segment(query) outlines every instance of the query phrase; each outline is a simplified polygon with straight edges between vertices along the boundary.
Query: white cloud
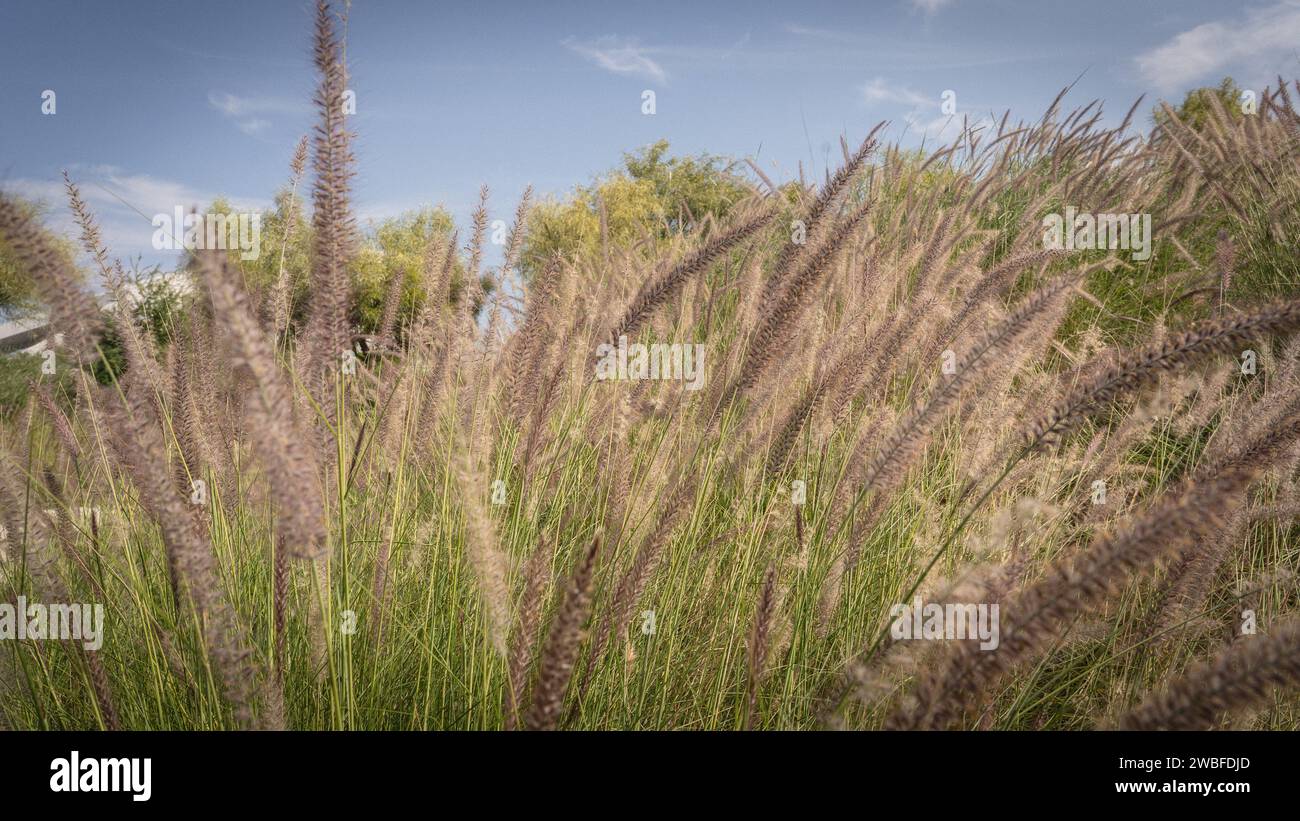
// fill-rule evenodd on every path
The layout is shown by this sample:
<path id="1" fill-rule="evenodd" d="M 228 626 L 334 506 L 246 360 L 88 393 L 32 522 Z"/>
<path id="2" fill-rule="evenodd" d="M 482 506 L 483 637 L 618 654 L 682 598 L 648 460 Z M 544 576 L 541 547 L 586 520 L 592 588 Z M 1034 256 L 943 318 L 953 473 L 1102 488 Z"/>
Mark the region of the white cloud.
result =
<path id="1" fill-rule="evenodd" d="M 242 132 L 251 136 L 260 133 L 272 125 L 268 119 L 255 115 L 290 114 L 300 114 L 309 110 L 309 106 L 301 102 L 271 97 L 243 97 L 226 92 L 210 91 L 208 97 L 209 104 L 228 118 L 234 120 L 237 126 Z"/>
<path id="2" fill-rule="evenodd" d="M 1216 79 L 1230 67 L 1250 73 L 1254 79 L 1267 79 L 1280 62 L 1292 56 L 1300 39 L 1300 0 L 1285 0 L 1269 7 L 1250 11 L 1240 17 L 1201 24 L 1179 34 L 1164 44 L 1138 56 L 1135 61 L 1144 78 L 1162 92 L 1171 92 L 1208 79 Z"/>
<path id="3" fill-rule="evenodd" d="M 928 141 L 936 141 L 941 144 L 950 144 L 960 136 L 965 129 L 976 132 L 986 131 L 996 125 L 989 117 L 971 119 L 969 115 L 960 112 L 951 115 L 942 114 L 928 119 L 911 112 L 903 117 L 911 133 L 921 137 Z"/>
<path id="4" fill-rule="evenodd" d="M 278 98 L 256 96 L 252 97 L 243 97 L 226 92 L 209 92 L 208 99 L 211 106 L 232 117 L 239 117 L 255 114 L 291 114 L 302 113 L 310 110 L 310 106 L 302 102 Z"/>
<path id="5" fill-rule="evenodd" d="M 615 73 L 641 76 L 662 83 L 667 82 L 667 75 L 663 67 L 648 55 L 655 50 L 638 45 L 634 39 L 611 36 L 606 36 L 585 42 L 570 37 L 563 41 L 563 45 L 606 70 Z"/>
<path id="6" fill-rule="evenodd" d="M 850 43 L 863 43 L 866 39 L 863 35 L 837 30 L 807 26 L 795 23 L 786 23 L 783 27 L 785 31 L 796 36 L 817 39 Z"/>
<path id="7" fill-rule="evenodd" d="M 1042 44 L 1018 49 L 1013 53 L 1005 51 L 991 51 L 984 46 L 958 47 L 952 42 L 924 42 L 902 39 L 888 32 L 820 28 L 787 22 L 782 25 L 783 32 L 793 36 L 794 48 L 754 54 L 767 63 L 777 60 L 787 63 L 796 60 L 813 63 L 820 70 L 825 70 L 828 63 L 832 65 L 842 59 L 855 60 L 867 50 L 880 60 L 880 64 L 892 66 L 895 72 L 910 71 L 957 70 L 1055 59 L 1058 55 Z"/>
<path id="8" fill-rule="evenodd" d="M 742 37 L 731 46 L 723 51 L 719 56 L 719 60 L 727 60 L 734 54 L 748 45 L 751 40 L 751 32 L 747 31 Z"/>
<path id="9" fill-rule="evenodd" d="M 98 180 L 93 175 L 85 182 L 80 182 L 84 197 L 90 202 L 114 202 L 121 204 L 122 200 L 150 215 L 170 211 L 178 205 L 187 209 L 191 206 L 205 207 L 221 195 L 217 192 L 204 191 L 193 188 L 183 183 L 142 174 L 129 174 L 118 168 L 101 169 Z M 238 198 L 227 196 L 234 208 L 256 210 L 270 206 L 269 201 L 246 198 Z"/>
<path id="10" fill-rule="evenodd" d="M 239 122 L 238 126 L 241 131 L 251 136 L 260 133 L 272 124 L 267 120 L 254 118 L 249 120 Z"/>
<path id="11" fill-rule="evenodd" d="M 953 0 L 911 0 L 913 7 L 924 12 L 928 15 L 933 15 L 942 8 L 952 4 Z"/>
<path id="12" fill-rule="evenodd" d="M 73 166 L 69 171 L 81 194 L 94 215 L 111 256 L 127 260 L 141 254 L 147 259 L 175 256 L 170 252 L 161 253 L 152 248 L 153 217 L 158 214 L 173 214 L 177 206 L 188 212 L 191 207 L 205 208 L 222 194 L 194 188 L 183 183 L 141 174 L 132 174 L 113 166 Z M 44 203 L 47 207 L 45 222 L 51 229 L 69 237 L 78 237 L 78 230 L 68 210 L 66 190 L 61 177 L 54 179 L 19 178 L 6 182 L 5 187 L 26 198 Z M 272 206 L 269 200 L 224 195 L 235 212 L 263 211 Z"/>
<path id="13" fill-rule="evenodd" d="M 918 107 L 938 106 L 939 102 L 904 86 L 892 84 L 883 77 L 876 77 L 863 88 L 864 99 L 869 103 L 892 102 Z"/>
<path id="14" fill-rule="evenodd" d="M 891 103 L 906 106 L 911 109 L 900 118 L 907 126 L 907 131 L 928 141 L 938 140 L 942 143 L 949 143 L 960 137 L 964 129 L 985 129 L 994 123 L 988 115 L 975 116 L 969 108 L 958 110 L 953 96 L 952 113 L 944 113 L 944 96 L 927 96 L 906 86 L 895 84 L 882 77 L 877 77 L 863 87 L 863 98 L 867 104 Z"/>

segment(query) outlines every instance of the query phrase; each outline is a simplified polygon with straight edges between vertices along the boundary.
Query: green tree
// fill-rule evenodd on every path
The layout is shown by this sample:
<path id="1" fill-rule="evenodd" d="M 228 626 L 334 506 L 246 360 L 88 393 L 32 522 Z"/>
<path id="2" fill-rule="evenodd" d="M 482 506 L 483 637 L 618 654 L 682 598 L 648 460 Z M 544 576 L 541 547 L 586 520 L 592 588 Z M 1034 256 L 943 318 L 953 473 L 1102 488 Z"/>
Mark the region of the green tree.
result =
<path id="1" fill-rule="evenodd" d="M 32 284 L 30 278 L 20 265 L 8 243 L 4 238 L 0 238 L 0 317 L 23 313 L 30 308 L 32 300 Z"/>
<path id="2" fill-rule="evenodd" d="M 422 282 L 426 249 L 431 238 L 441 244 L 449 240 L 455 226 L 451 216 L 443 207 L 425 207 L 385 219 L 365 227 L 350 269 L 357 313 L 353 318 L 365 332 L 373 331 L 379 321 L 391 276 L 402 270 L 406 280 L 402 303 L 404 316 L 423 300 Z M 282 264 L 288 279 L 294 319 L 300 322 L 307 311 L 311 276 L 312 230 L 309 211 L 301 197 L 294 196 L 287 185 L 276 194 L 273 207 L 262 213 L 260 254 L 254 259 L 241 260 L 236 252 L 231 259 L 244 271 L 247 285 L 255 294 L 269 294 L 279 277 Z M 453 269 L 452 290 L 454 299 L 461 288 L 462 268 L 458 259 Z M 229 214 L 229 205 L 218 199 L 209 210 Z"/>
<path id="3" fill-rule="evenodd" d="M 647 235 L 660 236 L 690 230 L 707 216 L 722 217 L 751 191 L 741 178 L 731 174 L 724 159 L 705 154 L 692 157 L 669 157 L 667 140 L 662 140 L 624 156 L 623 166 L 595 180 L 592 184 L 575 188 L 567 198 L 543 202 L 531 211 L 521 267 L 528 277 L 556 253 L 575 258 L 596 253 L 601 244 L 602 211 L 607 239 L 612 245 L 624 247 Z"/>
<path id="4" fill-rule="evenodd" d="M 654 231 L 664 220 L 665 212 L 651 182 L 632 178 L 620 172 L 615 172 L 590 186 L 578 187 L 567 200 L 542 202 L 531 211 L 528 220 L 528 231 L 520 265 L 526 277 L 540 269 L 554 254 L 575 257 L 595 254 L 600 245 L 603 210 L 608 241 L 615 245 L 626 245 L 645 233 Z"/>
<path id="5" fill-rule="evenodd" d="M 291 283 L 297 289 L 305 288 L 308 280 L 311 237 L 311 230 L 303 199 L 291 193 L 286 185 L 275 194 L 272 208 L 262 212 L 260 225 L 261 235 L 259 256 L 250 260 L 237 260 L 244 271 L 250 286 L 259 290 L 268 289 L 277 281 L 282 260 Z M 219 201 L 213 205 L 213 209 L 224 204 Z"/>
<path id="6" fill-rule="evenodd" d="M 1179 120 L 1196 130 L 1203 128 L 1216 101 L 1233 121 L 1239 120 L 1243 115 L 1241 108 L 1243 92 L 1231 77 L 1225 77 L 1218 86 L 1193 89 L 1187 93 L 1182 103 L 1173 109 Z M 1167 115 L 1161 107 L 1157 107 L 1153 113 L 1155 124 L 1160 125 L 1166 122 Z"/>
<path id="7" fill-rule="evenodd" d="M 667 157 L 669 146 L 668 140 L 661 140 L 634 153 L 624 155 L 624 165 L 627 173 L 633 180 L 650 183 L 672 231 L 688 230 L 696 222 L 709 215 L 717 217 L 725 214 L 735 204 L 750 194 L 750 188 L 728 171 L 728 164 L 721 158 L 705 154 L 697 156 Z"/>
<path id="8" fill-rule="evenodd" d="M 354 288 L 358 313 L 356 319 L 364 331 L 371 332 L 377 327 L 392 277 L 401 274 L 405 279 L 400 317 L 406 317 L 425 297 L 422 287 L 426 253 L 431 239 L 444 248 L 454 229 L 454 222 L 450 214 L 442 207 L 426 207 L 380 221 L 368 230 L 352 266 Z M 452 275 L 452 296 L 455 300 L 462 287 L 463 270 L 457 260 Z"/>
<path id="9" fill-rule="evenodd" d="M 257 294 L 269 294 L 277 281 L 282 264 L 289 283 L 290 302 L 295 318 L 302 319 L 306 296 L 310 281 L 311 227 L 302 197 L 293 194 L 287 184 L 274 195 L 273 207 L 261 214 L 260 254 L 254 259 L 241 260 L 236 253 L 231 259 L 243 270 L 248 287 Z"/>
<path id="10" fill-rule="evenodd" d="M 39 300 L 31 274 L 18 258 L 7 238 L 0 236 L 0 317 L 14 317 L 29 313 L 39 308 Z M 73 243 L 65 238 L 50 236 L 49 238 L 58 252 L 64 255 L 70 264 L 75 256 Z M 49 211 L 43 204 L 17 199 L 19 205 L 34 221 L 41 218 Z"/>

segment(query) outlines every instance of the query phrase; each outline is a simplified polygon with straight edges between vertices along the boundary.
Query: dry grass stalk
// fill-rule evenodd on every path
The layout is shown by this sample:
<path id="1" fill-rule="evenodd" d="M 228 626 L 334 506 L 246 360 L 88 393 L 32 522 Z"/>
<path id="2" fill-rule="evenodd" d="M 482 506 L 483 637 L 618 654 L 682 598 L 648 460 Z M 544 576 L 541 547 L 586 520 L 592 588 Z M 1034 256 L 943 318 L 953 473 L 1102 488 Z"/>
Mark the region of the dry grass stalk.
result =
<path id="1" fill-rule="evenodd" d="M 1036 448 L 1045 447 L 1057 442 L 1099 409 L 1154 382 L 1161 374 L 1187 365 L 1212 354 L 1230 351 L 1247 340 L 1270 334 L 1288 333 L 1300 326 L 1300 300 L 1273 304 L 1229 319 L 1214 319 L 1202 321 L 1187 331 L 1159 344 L 1121 353 L 1094 376 L 1076 387 L 1049 413 L 1034 423 L 1027 435 L 1029 445 Z"/>
<path id="2" fill-rule="evenodd" d="M 238 287 L 228 262 L 218 255 L 203 254 L 200 258 L 205 285 L 216 315 L 225 329 L 224 340 L 233 369 L 246 371 L 255 387 L 247 410 L 252 418 L 250 429 L 259 459 L 267 471 L 275 493 L 282 547 L 293 557 L 312 559 L 322 556 L 327 547 L 319 473 L 312 452 L 294 421 L 294 407 L 271 345 L 256 321 L 246 296 Z"/>
<path id="3" fill-rule="evenodd" d="M 1225 511 L 1268 465 L 1281 457 L 1300 435 L 1300 416 L 1223 462 L 1212 474 L 1202 475 L 1165 494 L 1150 509 L 1116 534 L 1099 536 L 1085 553 L 1056 563 L 1044 578 L 1003 604 L 1000 642 L 996 651 L 981 651 L 973 641 L 961 644 L 917 686 L 915 707 L 894 714 L 891 725 L 897 728 L 942 728 L 953 722 L 981 694 L 1016 667 L 1035 658 L 1079 616 L 1103 605 L 1118 588 L 1139 576 L 1148 574 L 1161 562 L 1174 558 L 1223 526 Z"/>
<path id="4" fill-rule="evenodd" d="M 319 116 L 313 147 L 313 265 L 309 315 L 302 365 L 310 387 L 332 420 L 334 403 L 325 399 L 327 367 L 350 349 L 350 314 L 351 292 L 347 271 L 356 246 L 356 228 L 350 205 L 350 190 L 354 159 L 350 148 L 351 136 L 345 124 L 344 95 L 347 90 L 346 70 L 328 2 L 318 0 L 316 8 L 314 60 L 319 79 L 315 102 Z"/>
<path id="5" fill-rule="evenodd" d="M 452 460 L 456 478 L 461 489 L 466 518 L 466 553 L 478 582 L 487 620 L 489 638 L 494 649 L 502 656 L 507 656 L 508 640 L 512 620 L 506 561 L 491 514 L 483 501 L 490 485 L 484 468 L 476 468 L 475 463 L 485 461 L 487 455 L 480 450 L 482 440 L 471 435 L 471 439 L 457 448 Z"/>
<path id="6" fill-rule="evenodd" d="M 194 527 L 191 515 L 161 466 L 165 464 L 165 452 L 157 421 L 150 406 L 140 398 L 139 391 L 131 391 L 129 409 L 114 410 L 115 427 L 125 432 L 134 446 L 126 455 L 128 470 L 140 491 L 142 502 L 160 524 L 164 544 L 194 605 L 204 642 L 226 698 L 232 705 L 237 723 L 244 727 L 255 727 L 255 697 L 259 688 L 254 659 L 244 628 L 226 596 L 209 541 Z"/>
<path id="7" fill-rule="evenodd" d="M 752 626 L 748 650 L 749 672 L 746 729 L 752 729 L 758 710 L 758 690 L 766 668 L 774 617 L 776 608 L 775 565 L 769 565 L 764 577 Z"/>
<path id="8" fill-rule="evenodd" d="M 517 615 L 510 639 L 510 649 L 506 714 L 505 721 L 506 729 L 513 729 L 518 725 L 523 708 L 528 679 L 536 653 L 545 599 L 545 591 L 551 580 L 550 565 L 553 558 L 548 542 L 543 539 L 536 547 L 523 568 L 523 587 L 516 610 Z"/>
<path id="9" fill-rule="evenodd" d="M 269 316 L 271 321 L 270 329 L 273 338 L 278 339 L 287 332 L 292 311 L 291 298 L 291 284 L 286 266 L 286 256 L 293 239 L 297 223 L 297 192 L 304 173 L 308 154 L 309 142 L 307 137 L 303 136 L 297 145 L 290 164 L 291 177 L 288 195 L 288 206 L 285 217 L 284 235 L 281 243 L 277 268 L 277 277 L 270 294 Z"/>
<path id="10" fill-rule="evenodd" d="M 551 624 L 545 647 L 539 661 L 539 670 L 525 724 L 526 728 L 533 730 L 551 730 L 556 728 L 583 636 L 583 629 L 591 609 L 591 589 L 596 559 L 600 549 L 601 538 L 598 534 L 573 571 L 562 601 Z"/>
<path id="11" fill-rule="evenodd" d="M 737 220 L 660 277 L 646 282 L 626 310 L 620 320 L 612 326 L 606 341 L 616 346 L 620 337 L 634 335 L 650 318 L 656 309 L 678 295 L 687 282 L 700 275 L 720 256 L 750 238 L 771 220 L 772 212 L 765 210 L 758 210 Z"/>
<path id="12" fill-rule="evenodd" d="M 1293 618 L 1273 627 L 1267 635 L 1246 637 L 1233 643 L 1209 663 L 1198 664 L 1120 719 L 1118 727 L 1125 730 L 1198 730 L 1213 729 L 1225 714 L 1246 709 L 1267 702 L 1274 687 L 1300 687 L 1300 621 Z"/>

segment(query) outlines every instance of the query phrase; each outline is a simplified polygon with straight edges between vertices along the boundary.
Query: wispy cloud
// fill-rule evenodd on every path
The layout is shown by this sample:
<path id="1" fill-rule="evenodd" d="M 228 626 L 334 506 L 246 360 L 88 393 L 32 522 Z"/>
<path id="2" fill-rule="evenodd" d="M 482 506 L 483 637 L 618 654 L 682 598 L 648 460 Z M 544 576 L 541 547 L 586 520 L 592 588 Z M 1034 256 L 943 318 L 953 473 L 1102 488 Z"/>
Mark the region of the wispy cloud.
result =
<path id="1" fill-rule="evenodd" d="M 1241 17 L 1204 23 L 1177 35 L 1167 42 L 1138 56 L 1135 61 L 1144 78 L 1162 92 L 1177 91 L 1197 82 L 1212 79 L 1229 68 L 1235 68 L 1266 79 L 1281 62 L 1293 55 L 1300 38 L 1300 0 L 1286 0 L 1269 7 L 1250 11 Z"/>
<path id="2" fill-rule="evenodd" d="M 254 118 L 249 120 L 240 121 L 237 125 L 242 132 L 251 136 L 259 133 L 270 127 L 271 123 L 267 120 Z"/>
<path id="3" fill-rule="evenodd" d="M 266 117 L 256 115 L 301 114 L 309 110 L 309 106 L 301 102 L 279 98 L 255 96 L 245 97 L 221 91 L 211 91 L 208 96 L 209 105 L 233 121 L 242 132 L 251 136 L 262 132 L 271 126 L 271 122 Z"/>
<path id="4" fill-rule="evenodd" d="M 883 77 L 876 77 L 863 88 L 863 98 L 869 103 L 892 102 L 917 107 L 937 106 L 939 102 L 904 86 L 892 83 Z"/>
<path id="5" fill-rule="evenodd" d="M 966 129 L 975 132 L 985 131 L 995 126 L 994 122 L 989 116 L 973 117 L 963 112 L 948 115 L 942 114 L 931 117 L 925 117 L 912 112 L 902 117 L 911 133 L 920 137 L 928 142 L 936 141 L 940 144 L 953 143 Z"/>
<path id="6" fill-rule="evenodd" d="M 83 166 L 74 165 L 68 170 L 100 226 L 104 240 L 112 255 L 124 258 L 143 256 L 151 260 L 160 260 L 159 252 L 152 248 L 153 227 L 151 221 L 156 214 L 172 214 L 177 206 L 187 211 L 192 207 L 204 208 L 223 195 L 218 192 L 204 191 L 177 181 L 141 174 L 132 174 L 118 167 L 105 165 Z M 77 230 L 66 205 L 66 192 L 61 179 L 20 178 L 5 182 L 5 187 L 28 199 L 44 203 L 47 207 L 46 220 L 50 227 L 66 236 L 77 236 Z M 226 193 L 225 198 L 235 211 L 262 211 L 272 204 L 264 199 L 233 196 Z"/>
<path id="7" fill-rule="evenodd" d="M 967 110 L 957 110 L 955 105 L 950 109 L 953 113 L 944 113 L 943 96 L 928 96 L 904 85 L 895 83 L 883 77 L 876 77 L 863 87 L 863 99 L 868 105 L 881 104 L 895 104 L 910 108 L 901 118 L 910 133 L 928 140 L 947 142 L 957 138 L 962 132 L 964 126 L 977 129 L 986 127 L 993 122 L 988 116 L 974 116 Z"/>
<path id="8" fill-rule="evenodd" d="M 792 37 L 792 49 L 777 56 L 784 61 L 814 59 L 820 64 L 828 60 L 836 64 L 848 59 L 856 60 L 867 49 L 884 64 L 888 64 L 895 70 L 951 70 L 993 66 L 1044 60 L 1054 56 L 1040 45 L 1026 46 L 1013 52 L 993 52 L 986 48 L 955 47 L 952 43 L 923 43 L 892 37 L 879 31 L 864 32 L 847 29 L 831 29 L 786 22 L 780 28 Z"/>
<path id="9" fill-rule="evenodd" d="M 723 60 L 728 60 L 734 54 L 738 52 L 749 44 L 751 40 L 751 32 L 746 31 L 744 35 L 737 41 L 729 47 L 722 51 L 718 59 Z"/>
<path id="10" fill-rule="evenodd" d="M 113 166 L 99 166 L 89 170 L 84 194 L 88 202 L 125 203 L 150 215 L 170 210 L 179 205 L 185 208 L 192 206 L 204 207 L 224 194 L 220 192 L 204 191 L 181 182 L 159 178 L 145 174 L 132 174 Z M 241 198 L 225 194 L 226 199 L 237 209 L 257 210 L 269 206 L 269 201 L 252 198 Z"/>
<path id="11" fill-rule="evenodd" d="M 952 4 L 955 0 L 910 0 L 913 7 L 924 12 L 928 15 L 932 15 L 938 12 L 942 8 Z"/>
<path id="12" fill-rule="evenodd" d="M 837 30 L 814 27 L 795 23 L 785 23 L 784 30 L 788 33 L 801 37 L 831 41 L 857 44 L 864 40 L 863 35 Z"/>
<path id="13" fill-rule="evenodd" d="M 609 35 L 588 41 L 581 41 L 571 37 L 561 42 L 564 46 L 587 59 L 603 69 L 613 73 L 640 76 L 662 83 L 667 82 L 667 74 L 663 67 L 650 56 L 656 50 L 641 46 L 634 39 Z"/>

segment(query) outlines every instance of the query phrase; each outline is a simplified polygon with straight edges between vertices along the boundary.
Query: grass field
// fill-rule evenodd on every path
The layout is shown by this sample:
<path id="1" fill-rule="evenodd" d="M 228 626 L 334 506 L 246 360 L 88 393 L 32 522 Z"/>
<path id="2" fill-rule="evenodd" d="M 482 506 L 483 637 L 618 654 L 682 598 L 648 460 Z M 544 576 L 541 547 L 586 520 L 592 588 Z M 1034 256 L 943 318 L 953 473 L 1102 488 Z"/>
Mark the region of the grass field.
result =
<path id="1" fill-rule="evenodd" d="M 338 105 L 346 80 L 332 18 L 322 4 L 315 33 L 320 129 L 293 174 L 311 188 L 312 276 L 306 310 L 294 314 L 280 288 L 248 289 L 236 255 L 194 253 L 195 296 L 162 347 L 123 313 L 115 318 L 127 366 L 96 382 L 103 319 L 88 284 L 15 200 L 0 198 L 0 230 L 27 266 L 63 335 L 54 376 L 33 380 L 28 406 L 5 425 L 0 466 L 5 600 L 103 603 L 103 648 L 65 640 L 0 642 L 0 723 L 13 728 L 656 729 L 1300 727 L 1300 628 L 1295 573 L 1300 565 L 1300 344 L 1291 337 L 1300 324 L 1300 120 L 1282 83 L 1245 114 L 1213 98 L 1196 124 L 1167 108 L 1148 133 L 1137 105 L 1119 129 L 1102 128 L 1097 106 L 1067 112 L 1060 101 L 1035 122 L 1001 122 L 920 156 L 869 137 L 844 146 L 841 169 L 819 186 L 748 179 L 752 193 L 723 218 L 549 262 L 525 281 L 518 264 L 529 222 L 521 205 L 501 266 L 482 269 L 486 209 L 459 240 L 431 242 L 419 278 L 421 300 L 406 306 L 399 281 L 358 353 L 348 266 L 358 244 L 349 201 L 350 135 Z M 968 640 L 896 640 L 894 615 L 911 603 L 998 606 L 996 648 Z M 601 356 L 623 344 L 696 345 L 698 374 L 639 379 Z M 1135 215 L 1124 240 L 1053 248 L 1043 218 L 1067 213 Z M 68 191 L 101 287 L 112 296 L 125 286 L 72 182 Z M 1149 255 L 1137 247 L 1140 215 L 1149 215 Z"/>

